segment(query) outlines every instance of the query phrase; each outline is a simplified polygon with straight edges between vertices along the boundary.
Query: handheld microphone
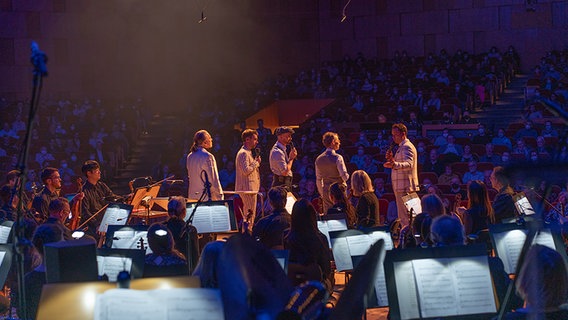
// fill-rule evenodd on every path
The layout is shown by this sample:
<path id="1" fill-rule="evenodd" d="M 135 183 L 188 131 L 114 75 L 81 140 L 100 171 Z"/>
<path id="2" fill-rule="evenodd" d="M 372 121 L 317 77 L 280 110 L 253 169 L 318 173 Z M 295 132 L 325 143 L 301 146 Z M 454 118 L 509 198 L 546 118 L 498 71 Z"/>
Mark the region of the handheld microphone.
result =
<path id="1" fill-rule="evenodd" d="M 294 150 L 295 146 L 293 142 L 292 140 L 289 144 L 292 150 L 293 148 Z"/>
<path id="2" fill-rule="evenodd" d="M 259 148 L 255 148 L 252 150 L 252 154 L 253 158 L 257 158 L 260 154 L 260 150 Z"/>

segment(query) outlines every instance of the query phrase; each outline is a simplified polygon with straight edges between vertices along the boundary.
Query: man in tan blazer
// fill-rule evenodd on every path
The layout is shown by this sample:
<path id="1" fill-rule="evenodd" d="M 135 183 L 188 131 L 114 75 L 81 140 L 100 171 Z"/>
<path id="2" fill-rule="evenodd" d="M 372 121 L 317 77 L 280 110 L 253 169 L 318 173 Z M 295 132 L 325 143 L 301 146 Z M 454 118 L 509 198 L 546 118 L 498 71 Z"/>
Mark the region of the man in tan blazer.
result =
<path id="1" fill-rule="evenodd" d="M 260 187 L 260 176 L 259 169 L 261 161 L 261 157 L 255 150 L 258 143 L 258 135 L 256 131 L 251 129 L 245 129 L 241 135 L 243 143 L 243 145 L 236 155 L 235 165 L 236 167 L 236 172 L 235 191 L 243 199 L 243 214 L 245 219 L 249 218 L 249 230 L 252 230 L 256 212 L 257 193 Z M 249 212 L 252 214 L 248 218 Z"/>
<path id="2" fill-rule="evenodd" d="M 415 147 L 407 137 L 408 130 L 404 124 L 398 123 L 393 125 L 391 132 L 393 138 L 393 142 L 398 145 L 398 149 L 393 153 L 392 149 L 386 152 L 386 160 L 384 167 L 392 169 L 391 175 L 392 185 L 396 200 L 398 215 L 402 227 L 409 225 L 409 218 L 407 209 L 402 198 L 405 195 L 412 192 L 419 191 L 419 187 L 417 167 L 417 152 Z"/>

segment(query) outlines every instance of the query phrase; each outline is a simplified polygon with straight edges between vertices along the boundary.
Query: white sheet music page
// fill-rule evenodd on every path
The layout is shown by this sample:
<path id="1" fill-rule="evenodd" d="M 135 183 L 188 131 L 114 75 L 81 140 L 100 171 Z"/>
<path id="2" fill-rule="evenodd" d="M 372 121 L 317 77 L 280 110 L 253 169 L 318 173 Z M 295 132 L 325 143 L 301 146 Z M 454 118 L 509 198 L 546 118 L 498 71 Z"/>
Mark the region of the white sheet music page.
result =
<path id="1" fill-rule="evenodd" d="M 11 227 L 5 226 L 0 225 L 0 244 L 7 244 L 8 242 L 9 235 L 11 230 Z"/>
<path id="2" fill-rule="evenodd" d="M 346 237 L 349 249 L 350 255 L 353 256 L 362 256 L 366 254 L 372 244 L 371 241 L 372 240 L 367 234 L 358 235 L 350 236 Z"/>
<path id="3" fill-rule="evenodd" d="M 110 282 L 116 282 L 118 274 L 122 271 L 126 271 L 130 273 L 132 264 L 132 259 L 127 257 L 109 256 L 97 256 L 97 260 L 98 272 L 99 276 L 106 274 Z"/>
<path id="4" fill-rule="evenodd" d="M 337 271 L 353 270 L 353 266 L 350 251 L 349 253 L 349 248 L 346 237 L 340 237 L 338 238 L 331 239 L 333 257 L 335 262 Z"/>
<path id="5" fill-rule="evenodd" d="M 107 208 L 103 217 L 103 220 L 99 226 L 98 231 L 106 233 L 109 225 L 125 225 L 127 221 L 128 215 L 128 211 L 119 207 L 107 207 Z"/>
<path id="6" fill-rule="evenodd" d="M 475 256 L 473 257 L 466 257 L 451 259 L 450 267 L 454 276 L 456 285 L 458 305 L 458 315 L 466 315 L 484 313 L 495 313 L 497 310 L 494 293 L 487 256 Z"/>
<path id="7" fill-rule="evenodd" d="M 419 259 L 412 262 L 417 291 L 420 307 L 421 317 L 440 317 L 453 315 L 457 315 L 457 291 L 451 270 L 447 267 L 448 259 Z"/>
<path id="8" fill-rule="evenodd" d="M 111 248 L 127 249 L 146 249 L 146 254 L 153 253 L 148 245 L 147 232 L 148 231 L 127 230 L 114 231 L 112 244 Z M 145 246 L 142 248 L 142 243 Z M 143 241 L 139 240 L 142 239 Z"/>
<path id="9" fill-rule="evenodd" d="M 198 233 L 202 233 L 225 232 L 231 230 L 229 212 L 228 207 L 221 205 L 219 206 L 199 206 L 196 211 L 192 223 L 197 229 Z"/>
<path id="10" fill-rule="evenodd" d="M 331 243 L 329 234 L 329 230 L 328 226 L 327 221 L 317 221 L 317 227 L 320 232 L 326 236 L 328 243 L 328 244 L 331 249 Z"/>
<path id="11" fill-rule="evenodd" d="M 338 219 L 336 220 L 327 220 L 328 230 L 331 231 L 343 231 L 348 229 L 347 226 L 346 220 L 344 219 Z"/>
<path id="12" fill-rule="evenodd" d="M 533 244 L 539 244 L 550 248 L 554 250 L 556 250 L 556 246 L 551 232 L 549 229 L 545 229 L 540 231 L 535 238 L 533 242 Z"/>
<path id="13" fill-rule="evenodd" d="M 223 306 L 219 289 L 189 288 L 174 288 L 172 289 L 151 290 L 146 291 L 127 289 L 111 289 L 102 294 L 98 295 L 95 305 L 95 320 L 113 320 L 134 319 L 151 320 L 155 319 L 176 320 L 195 320 L 199 319 L 224 320 Z"/>
<path id="14" fill-rule="evenodd" d="M 524 242 L 526 238 L 526 230 L 515 229 L 510 231 L 495 233 L 493 235 L 496 243 L 496 247 L 497 255 L 502 261 L 504 265 L 505 272 L 509 274 L 513 274 L 515 272 L 520 253 L 522 249 Z"/>
<path id="15" fill-rule="evenodd" d="M 377 266 L 376 275 L 374 282 L 374 286 L 377 298 L 377 305 L 381 307 L 388 306 L 388 296 L 387 291 L 385 274 L 384 267 L 383 263 L 386 255 L 386 250 L 382 250 L 381 254 L 379 257 L 379 262 Z"/>
<path id="16" fill-rule="evenodd" d="M 384 246 L 385 250 L 392 250 L 394 246 L 390 233 L 383 231 L 375 231 L 369 234 L 372 240 L 372 243 L 376 243 L 379 239 L 383 239 L 384 241 Z"/>
<path id="17" fill-rule="evenodd" d="M 402 320 L 420 318 L 420 312 L 413 268 L 412 261 L 403 261 L 401 262 L 394 262 L 393 266 L 394 268 L 394 273 L 396 284 L 397 298 L 400 311 L 400 316 Z"/>

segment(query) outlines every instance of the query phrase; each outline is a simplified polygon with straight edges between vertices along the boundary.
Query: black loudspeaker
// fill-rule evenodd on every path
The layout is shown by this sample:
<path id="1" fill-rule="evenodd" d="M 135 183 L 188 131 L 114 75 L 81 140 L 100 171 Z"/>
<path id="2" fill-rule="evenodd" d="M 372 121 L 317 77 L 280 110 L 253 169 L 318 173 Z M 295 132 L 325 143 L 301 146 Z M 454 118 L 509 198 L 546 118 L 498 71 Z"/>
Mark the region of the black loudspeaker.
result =
<path id="1" fill-rule="evenodd" d="M 47 283 L 68 282 L 98 281 L 98 276 L 96 254 L 96 243 L 91 239 L 80 239 L 74 240 L 51 243 L 44 245 L 44 255 L 46 267 L 46 273 Z"/>

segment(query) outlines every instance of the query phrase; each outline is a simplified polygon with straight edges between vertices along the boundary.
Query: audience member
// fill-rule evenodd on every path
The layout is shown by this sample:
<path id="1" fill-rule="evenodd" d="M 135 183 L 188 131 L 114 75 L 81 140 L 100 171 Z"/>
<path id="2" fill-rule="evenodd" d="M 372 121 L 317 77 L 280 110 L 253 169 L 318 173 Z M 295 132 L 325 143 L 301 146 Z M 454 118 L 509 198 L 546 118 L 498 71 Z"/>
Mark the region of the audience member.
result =
<path id="1" fill-rule="evenodd" d="M 498 131 L 497 136 L 493 137 L 492 141 L 490 142 L 494 145 L 498 145 L 507 147 L 508 151 L 512 149 L 512 144 L 511 139 L 510 139 L 506 136 L 505 135 L 505 131 L 503 128 L 499 128 Z"/>
<path id="2" fill-rule="evenodd" d="M 517 140 L 521 138 L 528 137 L 532 137 L 536 138 L 538 136 L 538 132 L 533 128 L 533 122 L 531 121 L 525 121 L 525 126 L 517 131 L 514 137 Z"/>
<path id="3" fill-rule="evenodd" d="M 430 150 L 429 158 L 428 158 L 425 162 L 422 167 L 422 171 L 425 172 L 434 172 L 438 175 L 441 175 L 444 171 L 444 164 L 439 160 L 438 149 L 434 148 Z"/>
<path id="4" fill-rule="evenodd" d="M 466 184 L 474 180 L 483 180 L 484 178 L 483 173 L 477 169 L 477 161 L 473 160 L 468 162 L 468 171 L 463 175 L 462 179 L 462 183 Z"/>
<path id="5" fill-rule="evenodd" d="M 442 174 L 438 176 L 438 184 L 445 185 L 449 185 L 451 184 L 453 179 L 457 178 L 459 182 L 459 176 L 455 173 L 453 172 L 451 164 L 445 164 L 444 168 L 445 168 L 443 173 Z M 461 180 L 459 183 L 461 184 Z"/>
<path id="6" fill-rule="evenodd" d="M 472 143 L 475 144 L 482 144 L 484 145 L 492 141 L 492 139 L 486 132 L 485 126 L 482 123 L 478 124 L 478 134 L 474 135 L 472 139 Z"/>

